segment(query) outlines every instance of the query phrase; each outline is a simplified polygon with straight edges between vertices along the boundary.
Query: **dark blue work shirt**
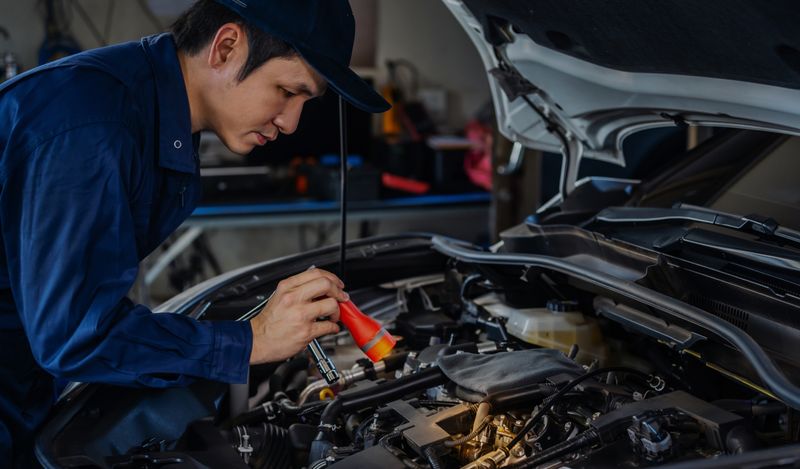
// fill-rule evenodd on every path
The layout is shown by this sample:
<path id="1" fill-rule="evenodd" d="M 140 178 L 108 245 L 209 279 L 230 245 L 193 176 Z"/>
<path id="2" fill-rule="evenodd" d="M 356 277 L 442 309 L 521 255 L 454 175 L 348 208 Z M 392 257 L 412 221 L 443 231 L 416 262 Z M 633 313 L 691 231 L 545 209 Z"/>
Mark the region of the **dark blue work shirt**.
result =
<path id="1" fill-rule="evenodd" d="M 253 335 L 248 322 L 202 322 L 174 313 L 155 314 L 125 297 L 137 277 L 138 262 L 154 249 L 192 212 L 199 199 L 198 139 L 192 135 L 188 99 L 172 35 L 164 34 L 125 44 L 85 52 L 27 72 L 0 86 L 0 348 L 0 467 L 22 466 L 30 455 L 33 435 L 55 401 L 54 379 L 154 387 L 186 385 L 196 378 L 245 383 Z"/>

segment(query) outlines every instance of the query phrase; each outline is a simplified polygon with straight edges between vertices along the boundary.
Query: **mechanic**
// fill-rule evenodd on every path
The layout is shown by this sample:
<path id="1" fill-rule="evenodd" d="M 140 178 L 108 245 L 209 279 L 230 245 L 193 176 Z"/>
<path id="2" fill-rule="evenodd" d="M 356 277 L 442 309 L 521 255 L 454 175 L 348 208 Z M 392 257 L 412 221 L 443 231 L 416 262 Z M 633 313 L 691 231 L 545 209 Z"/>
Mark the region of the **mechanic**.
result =
<path id="1" fill-rule="evenodd" d="M 0 86 L 0 406 L 0 468 L 33 466 L 33 437 L 57 397 L 57 382 L 75 381 L 161 388 L 186 385 L 197 379 L 244 384 L 251 364 L 281 361 L 300 352 L 314 337 L 337 332 L 338 302 L 348 299 L 342 282 L 333 274 L 316 268 L 282 281 L 266 307 L 252 321 L 198 321 L 178 314 L 155 314 L 125 297 L 137 278 L 138 263 L 178 227 L 198 204 L 200 185 L 197 150 L 200 130 L 213 131 L 231 151 L 241 154 L 296 129 L 304 103 L 331 87 L 356 107 L 369 112 L 383 112 L 390 106 L 348 67 L 354 39 L 354 20 L 347 0 L 200 0 L 177 20 L 170 33 L 148 37 L 136 42 L 92 50 L 34 69 Z"/>

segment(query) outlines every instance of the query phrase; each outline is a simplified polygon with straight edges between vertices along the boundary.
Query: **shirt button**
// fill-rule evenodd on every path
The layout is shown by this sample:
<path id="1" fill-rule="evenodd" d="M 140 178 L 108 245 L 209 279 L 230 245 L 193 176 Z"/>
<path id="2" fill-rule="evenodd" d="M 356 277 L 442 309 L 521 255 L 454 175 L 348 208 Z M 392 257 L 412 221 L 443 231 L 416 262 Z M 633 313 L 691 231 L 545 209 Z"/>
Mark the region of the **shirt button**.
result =
<path id="1" fill-rule="evenodd" d="M 182 142 L 179 140 L 175 140 L 173 144 L 175 149 L 180 149 L 182 146 Z"/>

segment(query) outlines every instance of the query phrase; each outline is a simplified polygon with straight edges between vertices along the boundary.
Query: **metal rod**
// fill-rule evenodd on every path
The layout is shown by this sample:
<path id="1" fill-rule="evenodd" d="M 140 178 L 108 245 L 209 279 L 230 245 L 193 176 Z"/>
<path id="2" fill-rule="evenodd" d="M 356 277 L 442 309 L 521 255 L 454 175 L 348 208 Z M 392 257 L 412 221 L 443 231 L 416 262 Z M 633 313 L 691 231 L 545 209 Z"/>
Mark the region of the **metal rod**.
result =
<path id="1" fill-rule="evenodd" d="M 339 275 L 341 280 L 346 283 L 346 248 L 347 236 L 346 228 L 347 196 L 347 156 L 346 113 L 345 103 L 340 94 L 339 99 L 339 126 L 340 148 L 340 232 L 341 230 Z M 339 380 L 339 374 L 333 362 L 325 353 L 322 347 L 315 338 L 307 347 L 321 374 L 330 386 Z"/>
<path id="2" fill-rule="evenodd" d="M 340 94 L 339 99 L 339 128 L 340 150 L 340 231 L 341 235 L 340 246 L 340 258 L 339 269 L 340 278 L 346 285 L 346 253 L 347 233 L 346 229 L 347 215 L 347 137 L 346 106 L 344 101 Z"/>

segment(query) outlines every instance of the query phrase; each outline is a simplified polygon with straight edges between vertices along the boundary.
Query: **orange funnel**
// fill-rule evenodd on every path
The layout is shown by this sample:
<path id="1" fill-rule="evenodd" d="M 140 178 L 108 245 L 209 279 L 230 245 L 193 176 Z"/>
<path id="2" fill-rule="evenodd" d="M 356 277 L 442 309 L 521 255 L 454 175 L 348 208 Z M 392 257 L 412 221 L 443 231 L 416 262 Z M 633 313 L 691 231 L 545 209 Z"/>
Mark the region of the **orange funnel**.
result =
<path id="1" fill-rule="evenodd" d="M 362 313 L 350 300 L 343 303 L 339 302 L 340 316 L 340 321 L 348 328 L 356 343 L 372 362 L 377 362 L 387 355 L 394 348 L 396 341 L 393 336 L 386 331 L 378 322 Z"/>

